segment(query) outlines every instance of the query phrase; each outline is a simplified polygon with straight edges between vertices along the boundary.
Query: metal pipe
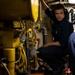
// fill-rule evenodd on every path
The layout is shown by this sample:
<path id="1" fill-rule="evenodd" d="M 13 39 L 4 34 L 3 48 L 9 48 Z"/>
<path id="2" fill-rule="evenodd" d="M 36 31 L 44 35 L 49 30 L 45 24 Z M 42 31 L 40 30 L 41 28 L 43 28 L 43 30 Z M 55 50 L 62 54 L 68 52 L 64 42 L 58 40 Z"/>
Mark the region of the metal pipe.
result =
<path id="1" fill-rule="evenodd" d="M 47 31 L 45 27 L 42 27 L 41 30 L 42 30 L 43 38 L 43 45 L 47 43 Z"/>

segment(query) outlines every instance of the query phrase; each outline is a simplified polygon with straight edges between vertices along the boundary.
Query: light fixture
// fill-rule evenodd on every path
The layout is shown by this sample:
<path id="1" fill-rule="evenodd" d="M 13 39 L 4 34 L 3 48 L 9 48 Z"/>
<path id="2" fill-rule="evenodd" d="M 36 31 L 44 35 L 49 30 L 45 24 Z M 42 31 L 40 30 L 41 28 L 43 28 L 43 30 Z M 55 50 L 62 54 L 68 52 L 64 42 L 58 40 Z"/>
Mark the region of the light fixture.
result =
<path id="1" fill-rule="evenodd" d="M 69 0 L 69 3 L 75 4 L 75 0 Z"/>

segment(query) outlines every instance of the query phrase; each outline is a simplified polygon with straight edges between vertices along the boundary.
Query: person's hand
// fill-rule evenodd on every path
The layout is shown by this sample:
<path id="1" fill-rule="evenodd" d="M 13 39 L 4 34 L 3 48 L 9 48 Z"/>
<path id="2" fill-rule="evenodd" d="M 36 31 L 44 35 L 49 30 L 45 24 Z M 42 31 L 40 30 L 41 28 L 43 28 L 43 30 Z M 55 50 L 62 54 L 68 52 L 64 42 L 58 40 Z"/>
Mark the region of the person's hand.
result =
<path id="1" fill-rule="evenodd" d="M 50 46 L 50 43 L 48 43 L 43 46 L 45 47 Z"/>
<path id="2" fill-rule="evenodd" d="M 44 47 L 51 46 L 61 46 L 59 42 L 58 41 L 56 42 L 51 42 L 44 45 Z"/>

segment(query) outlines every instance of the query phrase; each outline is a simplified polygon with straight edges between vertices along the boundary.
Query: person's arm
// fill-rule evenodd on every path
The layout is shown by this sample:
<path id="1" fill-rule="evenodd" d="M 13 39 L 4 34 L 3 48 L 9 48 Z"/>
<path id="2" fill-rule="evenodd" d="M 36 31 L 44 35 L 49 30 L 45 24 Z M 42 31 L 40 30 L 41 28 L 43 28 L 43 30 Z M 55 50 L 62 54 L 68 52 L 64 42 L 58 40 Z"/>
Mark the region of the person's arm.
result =
<path id="1" fill-rule="evenodd" d="M 41 1 L 43 10 L 46 10 L 48 7 L 49 9 L 49 7 L 44 0 L 39 0 Z"/>
<path id="2" fill-rule="evenodd" d="M 51 8 L 48 6 L 44 0 L 40 0 L 42 4 L 42 7 L 45 12 L 46 15 L 53 20 L 55 20 L 55 18 L 54 13 L 53 13 Z"/>
<path id="3" fill-rule="evenodd" d="M 51 42 L 44 45 L 44 47 L 51 46 L 51 45 L 54 46 L 52 45 L 57 46 L 61 46 L 59 42 L 58 41 L 56 42 Z"/>

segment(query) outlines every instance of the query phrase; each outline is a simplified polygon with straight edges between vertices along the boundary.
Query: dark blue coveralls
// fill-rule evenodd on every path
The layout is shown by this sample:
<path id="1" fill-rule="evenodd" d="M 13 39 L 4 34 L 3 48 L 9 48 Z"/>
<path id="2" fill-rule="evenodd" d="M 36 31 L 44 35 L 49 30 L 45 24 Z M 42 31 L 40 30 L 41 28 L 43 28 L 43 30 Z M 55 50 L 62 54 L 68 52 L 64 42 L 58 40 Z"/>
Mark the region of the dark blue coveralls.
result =
<path id="1" fill-rule="evenodd" d="M 60 22 L 56 20 L 56 19 L 51 9 L 49 8 L 47 8 L 45 12 L 47 16 L 51 18 L 53 20 L 52 29 L 52 33 L 54 40 L 55 41 L 59 41 L 59 42 L 61 46 L 56 46 L 52 45 L 54 46 L 42 47 L 38 49 L 40 53 L 39 54 L 40 58 L 44 60 L 53 70 L 57 70 L 60 66 L 61 65 L 61 61 L 60 61 L 62 58 L 63 57 L 67 54 L 68 54 L 68 39 L 72 31 L 71 30 L 72 26 L 71 28 L 71 23 L 65 18 L 61 21 Z"/>
<path id="2" fill-rule="evenodd" d="M 69 45 L 69 50 L 70 52 L 69 51 L 70 55 L 70 64 L 71 70 L 73 74 L 74 75 L 75 75 L 75 32 L 74 32 L 70 35 L 68 43 Z"/>

